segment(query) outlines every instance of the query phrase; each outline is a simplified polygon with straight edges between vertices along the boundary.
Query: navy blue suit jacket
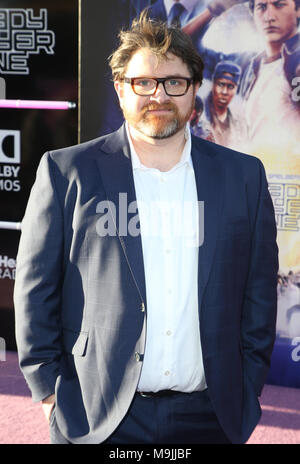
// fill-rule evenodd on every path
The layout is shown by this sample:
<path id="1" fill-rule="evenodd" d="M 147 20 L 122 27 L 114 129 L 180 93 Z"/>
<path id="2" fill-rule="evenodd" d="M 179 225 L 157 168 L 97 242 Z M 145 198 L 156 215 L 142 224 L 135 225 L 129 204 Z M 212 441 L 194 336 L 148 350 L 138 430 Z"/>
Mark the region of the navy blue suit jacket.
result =
<path id="1" fill-rule="evenodd" d="M 18 256 L 15 289 L 16 333 L 21 367 L 36 402 L 56 392 L 56 421 L 63 435 L 73 443 L 101 443 L 112 433 L 126 414 L 137 388 L 143 360 L 147 319 L 147 305 L 141 236 L 121 235 L 119 221 L 119 193 L 126 193 L 128 204 L 136 200 L 128 140 L 123 125 L 117 132 L 80 145 L 47 153 L 42 158 L 23 222 Z M 277 267 L 276 229 L 273 208 L 262 163 L 257 159 L 192 136 L 192 156 L 199 200 L 204 202 L 204 241 L 199 250 L 199 317 L 205 374 L 211 401 L 223 429 L 233 443 L 241 443 L 247 440 L 261 415 L 258 399 L 267 375 L 275 334 Z M 98 228 L 103 212 L 99 205 L 108 200 L 108 211 L 116 222 L 108 235 L 100 237 Z M 128 222 L 135 215 L 128 213 Z"/>

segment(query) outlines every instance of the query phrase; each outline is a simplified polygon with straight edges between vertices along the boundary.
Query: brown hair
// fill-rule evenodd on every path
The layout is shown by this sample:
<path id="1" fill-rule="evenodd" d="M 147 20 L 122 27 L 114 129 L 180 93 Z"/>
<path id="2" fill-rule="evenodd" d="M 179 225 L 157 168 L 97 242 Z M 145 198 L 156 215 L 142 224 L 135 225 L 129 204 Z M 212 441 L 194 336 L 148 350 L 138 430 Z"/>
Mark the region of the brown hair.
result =
<path id="1" fill-rule="evenodd" d="M 186 64 L 190 71 L 194 81 L 201 84 L 203 76 L 203 62 L 192 42 L 189 36 L 184 33 L 180 28 L 174 27 L 168 27 L 166 23 L 158 20 L 154 20 L 149 18 L 146 10 L 144 10 L 139 17 L 133 21 L 130 30 L 122 30 L 119 34 L 120 44 L 116 51 L 109 57 L 109 64 L 111 68 L 114 81 L 121 80 L 124 76 L 127 65 L 135 52 L 142 48 L 148 48 L 156 55 L 158 59 L 166 59 L 169 52 L 180 58 Z"/>
<path id="2" fill-rule="evenodd" d="M 252 13 L 253 13 L 254 10 L 255 0 L 249 0 L 249 8 Z M 296 10 L 300 7 L 300 0 L 294 0 L 295 4 Z"/>

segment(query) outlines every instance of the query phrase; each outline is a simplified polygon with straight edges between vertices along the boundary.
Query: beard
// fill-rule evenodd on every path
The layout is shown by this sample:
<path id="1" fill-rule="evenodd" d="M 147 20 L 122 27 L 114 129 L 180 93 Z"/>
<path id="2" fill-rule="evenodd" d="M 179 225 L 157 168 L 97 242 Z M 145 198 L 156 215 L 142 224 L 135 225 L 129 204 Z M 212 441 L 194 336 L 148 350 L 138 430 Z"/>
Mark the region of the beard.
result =
<path id="1" fill-rule="evenodd" d="M 193 101 L 188 111 L 184 114 L 180 114 L 176 105 L 171 102 L 163 104 L 158 104 L 153 102 L 144 106 L 139 113 L 132 113 L 124 107 L 123 112 L 125 119 L 128 123 L 130 125 L 143 134 L 154 139 L 164 139 L 172 136 L 184 127 L 189 119 L 193 109 Z M 151 114 L 151 110 L 166 110 L 170 112 L 168 114 L 156 115 Z"/>

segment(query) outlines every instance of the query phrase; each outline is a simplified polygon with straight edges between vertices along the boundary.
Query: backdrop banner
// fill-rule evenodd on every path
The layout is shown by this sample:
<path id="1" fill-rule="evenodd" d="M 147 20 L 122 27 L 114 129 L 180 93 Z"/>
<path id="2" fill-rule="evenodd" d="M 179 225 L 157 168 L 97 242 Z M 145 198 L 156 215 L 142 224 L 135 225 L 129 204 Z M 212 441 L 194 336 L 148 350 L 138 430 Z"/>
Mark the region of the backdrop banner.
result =
<path id="1" fill-rule="evenodd" d="M 0 338 L 8 350 L 15 350 L 13 294 L 17 250 L 20 236 L 19 226 L 24 214 L 29 194 L 35 178 L 37 167 L 43 152 L 77 143 L 78 139 L 78 124 L 77 107 L 69 110 L 48 109 L 53 101 L 78 103 L 78 0 L 59 1 L 55 0 L 0 0 L 0 160 Z M 11 108 L 3 108 L 8 102 L 12 103 Z"/>
<path id="2" fill-rule="evenodd" d="M 174 19 L 173 1 L 161 0 L 150 1 L 146 0 L 111 0 L 105 3 L 94 0 L 85 0 L 81 5 L 81 91 L 80 140 L 85 141 L 117 129 L 122 123 L 123 119 L 114 90 L 107 59 L 118 44 L 118 33 L 121 28 L 127 28 L 135 17 L 147 6 L 150 17 L 178 23 L 192 39 L 204 61 L 204 81 L 197 96 L 195 108 L 190 121 L 190 128 L 195 135 L 261 159 L 266 170 L 277 221 L 280 268 L 278 279 L 278 307 L 277 334 L 268 383 L 292 387 L 300 387 L 300 194 L 300 41 L 297 26 L 297 0 L 288 0 L 267 6 L 258 1 L 243 2 L 235 0 L 199 0 L 181 1 L 182 7 Z"/>

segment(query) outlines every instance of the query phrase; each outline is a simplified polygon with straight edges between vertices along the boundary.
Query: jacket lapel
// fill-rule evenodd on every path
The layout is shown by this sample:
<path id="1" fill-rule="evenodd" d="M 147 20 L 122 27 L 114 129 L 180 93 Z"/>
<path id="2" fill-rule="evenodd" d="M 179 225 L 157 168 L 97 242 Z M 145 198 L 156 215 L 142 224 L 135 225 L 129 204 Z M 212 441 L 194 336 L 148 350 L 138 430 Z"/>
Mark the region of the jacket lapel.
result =
<path id="1" fill-rule="evenodd" d="M 214 258 L 214 254 L 215 250 L 222 208 L 224 174 L 222 171 L 217 159 L 216 153 L 218 146 L 193 137 L 192 140 L 192 158 L 197 188 L 198 200 L 204 202 L 204 234 L 203 241 L 199 248 L 198 284 L 199 300 L 199 308 L 200 310 L 205 287 L 207 283 Z"/>
<path id="2" fill-rule="evenodd" d="M 136 205 L 136 196 L 130 154 L 130 150 L 126 134 L 125 124 L 119 130 L 108 137 L 100 148 L 103 153 L 102 156 L 97 157 L 97 161 L 104 188 L 105 188 L 107 196 L 107 200 L 113 203 L 116 212 L 115 216 L 117 233 L 131 273 L 142 301 L 140 301 L 146 303 L 146 298 L 144 268 L 142 246 L 140 233 L 135 236 L 128 231 L 128 225 L 131 220 L 137 221 L 138 211 Z M 133 205 L 132 212 L 128 212 L 128 205 Z"/>

